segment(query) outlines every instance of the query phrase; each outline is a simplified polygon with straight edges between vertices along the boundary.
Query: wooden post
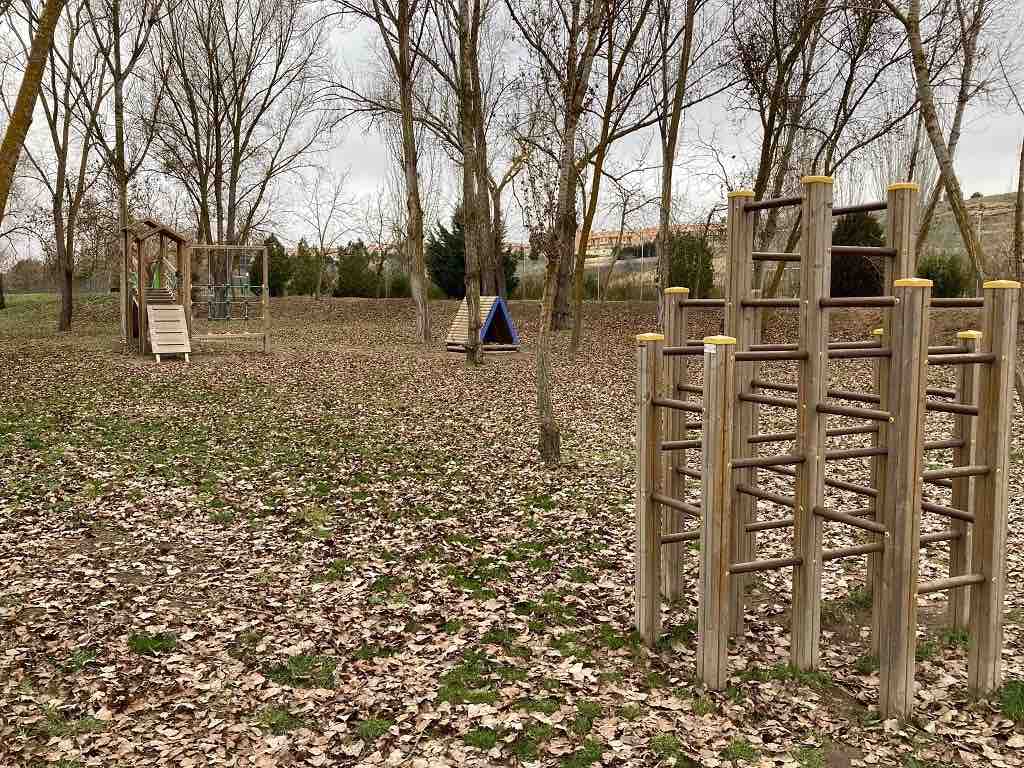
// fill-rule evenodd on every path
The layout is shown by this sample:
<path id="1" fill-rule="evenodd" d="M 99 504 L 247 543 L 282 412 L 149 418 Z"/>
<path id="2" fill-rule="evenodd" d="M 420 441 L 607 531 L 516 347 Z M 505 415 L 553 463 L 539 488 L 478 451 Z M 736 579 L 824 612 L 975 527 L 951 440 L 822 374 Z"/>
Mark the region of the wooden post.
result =
<path id="1" fill-rule="evenodd" d="M 664 314 L 665 346 L 684 346 L 687 340 L 687 328 L 684 302 L 689 296 L 689 287 L 669 287 L 665 289 Z M 683 593 L 681 559 L 685 542 L 673 542 L 661 546 L 661 590 L 669 602 L 679 599 Z M 659 389 L 665 397 L 683 400 L 689 399 L 688 393 L 680 390 L 678 385 L 686 381 L 685 368 L 686 356 L 672 356 L 660 361 L 659 372 L 661 379 Z M 686 464 L 686 451 L 679 450 L 668 453 L 662 463 L 662 486 L 668 496 L 683 500 L 685 493 L 685 477 L 680 471 Z M 684 440 L 686 412 L 672 409 L 663 415 L 664 440 Z M 681 512 L 666 508 L 662 510 L 661 531 L 666 535 L 682 532 L 685 528 Z"/>
<path id="2" fill-rule="evenodd" d="M 166 238 L 162 231 L 159 235 L 159 243 L 158 262 L 156 266 L 156 271 L 159 276 L 157 287 L 166 287 L 165 263 L 166 257 Z"/>
<path id="3" fill-rule="evenodd" d="M 130 283 L 128 276 L 130 265 L 130 244 L 128 230 L 124 228 L 121 233 L 121 264 L 120 295 L 123 351 L 128 352 L 131 344 L 131 310 Z"/>
<path id="4" fill-rule="evenodd" d="M 271 350 L 271 338 L 270 331 L 271 327 L 270 312 L 269 277 L 269 247 L 264 245 L 262 257 L 262 298 L 261 296 L 262 313 L 263 351 L 268 354 Z"/>
<path id="5" fill-rule="evenodd" d="M 991 469 L 975 479 L 975 517 L 972 546 L 972 566 L 985 580 L 971 587 L 969 613 L 972 626 L 969 648 L 968 671 L 968 688 L 972 695 L 985 696 L 995 691 L 1001 684 L 1001 660 L 1004 602 L 1010 430 L 1013 407 L 1013 392 L 1020 283 L 1009 279 L 984 282 L 985 308 L 981 351 L 996 356 L 991 364 L 980 366 L 977 372 L 981 415 L 978 419 L 975 461 Z"/>
<path id="6" fill-rule="evenodd" d="M 886 246 L 896 250 L 895 258 L 882 258 L 882 295 L 894 295 L 894 280 L 915 276 L 919 186 L 914 183 L 892 183 L 887 190 L 887 213 Z M 872 588 L 872 622 L 871 645 L 873 653 L 879 654 L 879 640 L 883 619 L 882 556 L 873 554 L 869 559 L 866 581 Z M 887 456 L 875 456 L 872 461 L 872 486 L 879 491 L 874 503 L 875 521 L 886 524 L 882 501 L 885 495 Z M 876 393 L 880 396 L 879 410 L 891 410 L 889 400 L 889 374 L 891 363 L 889 358 L 877 358 L 876 363 Z M 888 446 L 886 425 L 882 425 L 872 439 L 872 447 L 884 447 Z M 889 337 L 890 318 L 883 311 L 879 342 Z"/>
<path id="7" fill-rule="evenodd" d="M 753 284 L 753 228 L 754 216 L 745 210 L 745 205 L 755 196 L 751 190 L 740 190 L 728 193 L 728 266 L 725 290 L 724 333 L 736 339 L 737 348 L 748 351 L 754 342 L 753 323 L 753 310 L 742 306 L 742 301 L 751 296 Z M 732 497 L 730 522 L 734 526 L 729 538 L 731 549 L 730 556 L 732 563 L 749 560 L 749 536 L 746 532 L 746 524 L 754 519 L 756 512 L 756 498 L 736 492 L 736 484 L 751 485 L 756 483 L 754 470 L 744 468 L 734 473 L 728 492 Z M 731 405 L 736 411 L 731 450 L 734 457 L 739 458 L 753 454 L 747 439 L 754 429 L 754 410 L 751 402 L 737 401 Z M 745 591 L 750 579 L 749 574 L 732 576 L 729 584 L 730 630 L 733 634 L 742 635 L 744 630 Z M 736 393 L 749 390 L 755 368 L 751 362 L 735 363 Z"/>
<path id="8" fill-rule="evenodd" d="M 970 574 L 972 526 L 961 519 L 951 519 L 949 528 L 960 536 L 949 542 L 949 577 Z M 954 424 L 953 437 L 964 440 L 964 446 L 952 449 L 953 466 L 969 466 L 975 464 L 974 457 L 978 418 L 962 414 L 953 416 Z M 970 586 L 949 591 L 948 608 L 948 621 L 951 628 L 968 629 Z M 958 402 L 970 405 L 979 405 L 978 390 L 979 378 L 973 365 L 958 366 L 957 379 Z M 952 508 L 974 511 L 974 489 L 969 477 L 958 477 L 952 479 Z M 980 351 L 981 331 L 967 330 L 956 333 L 964 353 L 975 353 Z"/>
<path id="9" fill-rule="evenodd" d="M 735 339 L 727 336 L 711 336 L 704 339 L 704 379 L 702 519 L 700 538 L 700 582 L 698 613 L 697 677 L 712 690 L 724 689 L 728 678 L 728 647 L 730 608 L 729 576 L 732 490 L 734 483 L 731 466 L 735 397 Z"/>
<path id="10" fill-rule="evenodd" d="M 145 247 L 145 242 L 137 239 L 135 241 L 137 253 L 138 277 L 139 354 L 144 356 L 148 351 L 148 323 L 146 293 L 147 289 Z"/>
<path id="11" fill-rule="evenodd" d="M 657 396 L 658 371 L 664 340 L 661 334 L 650 333 L 637 335 L 638 350 L 637 354 L 638 368 L 637 393 L 638 416 L 637 437 L 637 493 L 635 506 L 636 526 L 635 573 L 634 577 L 635 599 L 635 623 L 643 642 L 651 648 L 655 645 L 661 631 L 660 600 L 660 567 L 661 531 L 659 506 L 652 497 L 659 489 L 661 477 L 659 471 L 659 412 L 652 400 Z"/>
<path id="12" fill-rule="evenodd" d="M 826 419 L 816 408 L 827 400 L 829 312 L 820 306 L 820 300 L 830 294 L 832 207 L 833 183 L 832 177 L 811 176 L 803 178 L 804 192 L 802 200 L 800 346 L 807 350 L 808 356 L 800 365 L 798 384 L 799 409 L 797 423 L 798 451 L 805 459 L 796 469 L 794 523 L 794 554 L 802 560 L 793 573 L 792 638 L 791 643 L 792 663 L 801 670 L 817 670 L 819 658 L 822 522 L 813 509 L 824 505 L 824 484 Z"/>
<path id="13" fill-rule="evenodd" d="M 879 640 L 880 684 L 879 710 L 883 718 L 908 716 L 913 708 L 921 493 L 929 331 L 929 306 L 932 282 L 924 279 L 910 278 L 893 281 L 897 303 L 891 314 L 891 333 L 887 338 L 892 350 L 888 400 L 891 415 L 887 439 L 886 496 L 880 500 L 886 527 L 883 555 L 883 628 Z"/>
<path id="14" fill-rule="evenodd" d="M 877 656 L 879 651 L 879 638 L 881 629 L 883 588 L 882 579 L 882 553 L 870 553 L 867 558 L 867 569 L 864 582 L 870 590 L 872 599 L 871 613 L 872 617 L 870 642 L 872 653 Z M 882 522 L 882 500 L 885 483 L 886 455 L 872 457 L 871 464 L 870 485 L 879 491 L 877 496 L 872 500 L 875 521 Z M 890 362 L 888 358 L 880 357 L 874 361 L 874 392 L 880 396 L 879 408 L 883 410 L 888 403 L 888 387 Z M 871 435 L 871 447 L 881 447 L 886 444 L 886 427 L 879 424 L 879 429 Z M 877 339 L 879 346 L 884 346 L 885 328 L 879 327 L 872 330 L 871 335 Z M 892 278 L 884 278 L 882 294 L 893 295 Z M 889 326 L 888 318 L 883 312 L 884 323 Z M 885 271 L 891 276 L 891 267 Z"/>
<path id="15" fill-rule="evenodd" d="M 187 243 L 179 242 L 178 248 L 182 265 L 182 299 L 190 340 L 193 332 L 192 303 L 192 281 L 191 248 Z"/>

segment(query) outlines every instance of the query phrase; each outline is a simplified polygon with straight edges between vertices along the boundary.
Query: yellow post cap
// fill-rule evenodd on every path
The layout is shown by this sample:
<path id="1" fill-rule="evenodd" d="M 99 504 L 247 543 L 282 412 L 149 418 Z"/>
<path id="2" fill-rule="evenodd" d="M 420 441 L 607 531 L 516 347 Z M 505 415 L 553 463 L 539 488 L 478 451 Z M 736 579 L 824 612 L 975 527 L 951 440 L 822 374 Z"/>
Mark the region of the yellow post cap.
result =
<path id="1" fill-rule="evenodd" d="M 884 335 L 884 328 L 879 327 L 871 330 L 870 335 L 875 336 L 879 336 L 879 337 Z"/>
<path id="2" fill-rule="evenodd" d="M 666 295 L 675 294 L 689 294 L 690 290 L 688 287 L 668 287 L 663 290 Z"/>
<path id="3" fill-rule="evenodd" d="M 742 198 L 753 198 L 756 194 L 752 191 L 754 190 L 744 189 L 737 190 L 731 191 L 726 194 L 728 199 L 744 197 Z"/>
<path id="4" fill-rule="evenodd" d="M 897 182 L 889 185 L 887 189 L 891 191 L 908 190 L 919 191 L 920 187 L 917 183 L 911 182 Z"/>
<path id="5" fill-rule="evenodd" d="M 923 278 L 915 278 L 908 278 L 898 279 L 894 281 L 894 286 L 899 287 L 933 287 L 933 281 Z"/>
<path id="6" fill-rule="evenodd" d="M 801 183 L 805 184 L 818 183 L 834 184 L 834 180 L 832 176 L 812 175 L 802 177 Z"/>
<path id="7" fill-rule="evenodd" d="M 636 336 L 637 343 L 646 343 L 651 342 L 664 341 L 665 337 L 663 334 L 657 333 L 644 333 Z"/>
<path id="8" fill-rule="evenodd" d="M 720 345 L 735 345 L 737 340 L 733 337 L 722 335 L 714 335 L 712 336 L 708 336 L 703 339 L 703 344 Z"/>
<path id="9" fill-rule="evenodd" d="M 1022 284 L 1018 281 L 1003 279 L 984 281 L 983 286 L 984 289 L 1020 289 Z"/>
<path id="10" fill-rule="evenodd" d="M 963 340 L 980 340 L 983 336 L 983 332 L 976 330 L 964 330 L 956 333 L 956 338 Z"/>

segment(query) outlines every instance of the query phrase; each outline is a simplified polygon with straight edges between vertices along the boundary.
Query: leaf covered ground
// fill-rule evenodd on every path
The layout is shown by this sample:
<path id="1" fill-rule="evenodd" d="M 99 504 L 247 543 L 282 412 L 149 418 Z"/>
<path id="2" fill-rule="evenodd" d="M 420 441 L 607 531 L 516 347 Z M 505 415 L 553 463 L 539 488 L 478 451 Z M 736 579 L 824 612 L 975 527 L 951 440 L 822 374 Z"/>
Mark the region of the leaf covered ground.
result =
<path id="1" fill-rule="evenodd" d="M 989 702 L 966 699 L 966 636 L 946 628 L 943 594 L 920 599 L 916 716 L 907 722 L 878 720 L 876 662 L 870 654 L 863 557 L 830 564 L 825 571 L 821 671 L 803 674 L 788 667 L 789 573 L 770 573 L 753 584 L 746 634 L 732 643 L 730 688 L 707 692 L 693 680 L 695 551 L 685 558 L 689 598 L 666 608 L 665 637 L 654 652 L 641 647 L 632 631 L 635 334 L 654 327 L 654 305 L 588 305 L 586 344 L 575 358 L 556 341 L 556 405 L 563 428 L 563 465 L 540 467 L 534 447 L 532 349 L 538 319 L 535 305 L 511 304 L 526 343 L 520 355 L 491 358 L 478 370 L 439 350 L 456 305 L 434 303 L 435 349 L 421 353 L 411 344 L 412 310 L 408 302 L 276 299 L 274 354 L 224 349 L 159 363 L 118 353 L 116 306 L 108 297 L 81 301 L 72 334 L 52 333 L 55 303 L 46 297 L 14 296 L 0 329 L 0 765 L 35 766 L 533 766 L 924 766 L 1024 764 L 1024 691 L 1022 545 L 1024 471 L 1015 459 L 1011 493 L 1003 691 Z M 943 544 L 922 551 L 921 579 L 944 576 L 948 557 Z M 871 377 L 867 366 L 848 362 L 834 372 L 838 386 L 863 389 Z M 835 334 L 860 339 L 876 318 L 860 314 L 836 320 Z M 763 533 L 761 556 L 786 556 L 790 533 Z M 937 319 L 936 340 L 973 321 L 949 313 Z M 867 481 L 864 459 L 835 468 L 845 479 Z M 855 543 L 857 537 L 828 524 L 825 546 Z M 763 429 L 785 430 L 787 415 L 765 408 Z M 788 326 L 783 319 L 769 325 L 769 340 L 784 340 Z M 693 334 L 715 330 L 716 318 L 706 314 Z M 787 479 L 766 476 L 763 484 L 786 493 Z M 948 420 L 932 418 L 931 434 L 946 434 Z M 855 499 L 834 493 L 829 502 L 849 508 Z M 944 523 L 926 516 L 925 530 L 940 530 Z M 1012 448 L 1022 444 L 1016 420 Z M 780 515 L 765 503 L 762 518 Z"/>

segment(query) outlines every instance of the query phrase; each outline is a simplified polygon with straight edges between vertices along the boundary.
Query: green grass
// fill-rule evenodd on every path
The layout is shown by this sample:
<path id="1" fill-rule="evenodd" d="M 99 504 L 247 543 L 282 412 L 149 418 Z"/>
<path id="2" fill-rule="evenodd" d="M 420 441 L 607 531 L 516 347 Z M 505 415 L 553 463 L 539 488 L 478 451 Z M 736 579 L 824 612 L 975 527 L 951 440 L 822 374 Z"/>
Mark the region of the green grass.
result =
<path id="1" fill-rule="evenodd" d="M 528 712 L 539 712 L 546 715 L 550 715 L 557 711 L 561 704 L 560 700 L 548 697 L 549 698 L 533 698 L 521 699 L 517 704 L 518 708 Z"/>
<path id="2" fill-rule="evenodd" d="M 463 703 L 494 703 L 497 699 L 497 691 L 488 678 L 494 671 L 495 665 L 481 650 L 469 649 L 464 654 L 460 663 L 441 677 L 441 684 L 438 696 L 439 701 L 447 701 L 454 704 Z"/>
<path id="3" fill-rule="evenodd" d="M 640 718 L 642 714 L 642 709 L 639 705 L 633 704 L 629 704 L 622 707 L 619 713 L 621 718 L 628 721 L 633 721 Z"/>
<path id="4" fill-rule="evenodd" d="M 332 688 L 334 681 L 334 673 L 338 662 L 327 656 L 300 654 L 288 658 L 285 662 L 274 664 L 267 668 L 264 675 L 277 684 L 290 686 L 296 688 Z"/>
<path id="5" fill-rule="evenodd" d="M 702 716 L 714 713 L 716 712 L 718 708 L 716 702 L 708 696 L 702 696 L 693 700 L 692 705 L 693 712 L 698 716 Z"/>
<path id="6" fill-rule="evenodd" d="M 154 634 L 144 632 L 131 634 L 128 639 L 129 649 L 134 653 L 141 655 L 157 655 L 173 651 L 177 644 L 177 638 L 173 633 L 163 632 Z"/>
<path id="7" fill-rule="evenodd" d="M 50 705 L 44 711 L 45 719 L 37 728 L 47 736 L 60 738 L 77 736 L 88 733 L 96 733 L 106 729 L 106 723 L 93 717 L 75 718 L 68 718 L 54 706 Z"/>
<path id="8" fill-rule="evenodd" d="M 969 644 L 969 632 L 963 628 L 948 627 L 942 629 L 939 634 L 939 639 L 943 646 L 947 648 L 967 648 Z"/>
<path id="9" fill-rule="evenodd" d="M 653 737 L 650 742 L 650 749 L 660 758 L 678 758 L 680 754 L 681 745 L 677 738 L 670 734 L 664 734 Z"/>
<path id="10" fill-rule="evenodd" d="M 541 751 L 541 745 L 552 736 L 554 729 L 549 725 L 541 723 L 533 723 L 524 730 L 513 742 L 510 747 L 512 754 L 521 760 L 533 762 L 540 759 Z"/>
<path id="11" fill-rule="evenodd" d="M 342 581 L 348 574 L 352 564 L 350 560 L 344 559 L 334 559 L 324 572 L 314 577 L 314 581 L 321 583 L 336 582 Z"/>
<path id="12" fill-rule="evenodd" d="M 743 682 L 765 682 L 773 680 L 788 682 L 793 682 L 813 688 L 820 688 L 828 685 L 832 682 L 827 673 L 816 670 L 808 671 L 799 669 L 789 664 L 780 664 L 770 667 L 749 667 L 738 675 Z"/>
<path id="13" fill-rule="evenodd" d="M 879 669 L 879 659 L 877 655 L 871 654 L 862 654 L 855 662 L 854 666 L 856 671 L 862 675 L 869 675 Z"/>
<path id="14" fill-rule="evenodd" d="M 274 705 L 270 705 L 261 710 L 256 719 L 256 724 L 264 731 L 278 736 L 296 729 L 305 725 L 305 721 L 287 710 Z"/>
<path id="15" fill-rule="evenodd" d="M 370 718 L 360 722 L 357 727 L 357 731 L 361 740 L 367 743 L 373 743 L 387 733 L 394 724 L 393 721 L 386 719 Z"/>
<path id="16" fill-rule="evenodd" d="M 486 751 L 492 749 L 496 744 L 499 736 L 495 730 L 488 728 L 478 728 L 466 733 L 463 737 L 464 743 L 472 747 Z"/>
<path id="17" fill-rule="evenodd" d="M 792 757 L 801 768 L 826 768 L 826 764 L 824 751 L 820 748 L 808 747 L 802 747 L 792 751 Z"/>
<path id="18" fill-rule="evenodd" d="M 587 768 L 600 761 L 604 747 L 598 742 L 589 739 L 584 741 L 582 746 L 562 761 L 562 768 Z"/>
<path id="19" fill-rule="evenodd" d="M 1005 717 L 1018 723 L 1024 722 L 1024 681 L 1016 680 L 1006 680 L 1000 690 L 999 695 L 1000 710 Z"/>
<path id="20" fill-rule="evenodd" d="M 602 708 L 599 703 L 588 701 L 579 701 L 577 704 L 577 712 L 572 724 L 572 730 L 580 736 L 584 736 L 588 734 L 593 727 L 594 723 L 602 714 Z"/>
<path id="21" fill-rule="evenodd" d="M 89 647 L 86 647 L 75 650 L 63 665 L 64 671 L 75 672 L 79 671 L 97 659 L 97 654 L 95 650 Z"/>
<path id="22" fill-rule="evenodd" d="M 745 740 L 741 738 L 737 738 L 732 740 L 728 746 L 723 750 L 722 755 L 725 759 L 736 762 L 756 760 L 759 755 L 758 751 Z"/>

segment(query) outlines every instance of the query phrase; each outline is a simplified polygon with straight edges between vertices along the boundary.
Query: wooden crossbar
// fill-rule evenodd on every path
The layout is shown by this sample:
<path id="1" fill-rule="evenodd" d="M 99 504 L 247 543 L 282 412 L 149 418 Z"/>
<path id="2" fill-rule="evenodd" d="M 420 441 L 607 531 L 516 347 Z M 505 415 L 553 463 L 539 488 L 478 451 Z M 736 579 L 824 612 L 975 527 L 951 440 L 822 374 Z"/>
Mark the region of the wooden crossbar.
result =
<path id="1" fill-rule="evenodd" d="M 690 515 L 694 517 L 700 517 L 701 513 L 700 507 L 669 497 L 656 493 L 652 493 L 651 498 L 653 501 L 673 509 Z"/>
<path id="2" fill-rule="evenodd" d="M 751 467 L 766 468 L 789 465 L 800 464 L 805 461 L 805 457 L 801 454 L 784 454 L 772 456 L 762 457 L 758 456 L 754 457 L 747 457 L 735 459 L 731 462 L 731 469 L 739 469 Z"/>
<path id="3" fill-rule="evenodd" d="M 790 508 L 795 507 L 795 499 L 791 496 L 785 496 L 744 484 L 736 484 L 736 490 L 751 497 L 772 502 Z"/>
<path id="4" fill-rule="evenodd" d="M 927 360 L 928 365 L 934 365 L 938 366 L 945 365 L 989 364 L 995 361 L 995 355 L 991 353 L 960 353 L 958 354 L 928 355 Z"/>
<path id="5" fill-rule="evenodd" d="M 659 446 L 661 451 L 668 451 L 692 449 L 699 449 L 702 444 L 700 439 L 693 439 L 689 440 L 678 440 L 662 441 Z"/>
<path id="6" fill-rule="evenodd" d="M 766 521 L 757 521 L 746 524 L 745 529 L 749 532 L 757 532 L 761 531 L 793 527 L 795 518 L 789 517 L 787 518 L 782 518 Z"/>
<path id="7" fill-rule="evenodd" d="M 775 407 L 780 407 L 794 409 L 798 408 L 798 401 L 795 399 L 777 397 L 746 392 L 739 393 L 739 400 L 754 403 Z"/>
<path id="8" fill-rule="evenodd" d="M 919 540 L 922 547 L 934 543 L 938 543 L 958 540 L 962 538 L 961 532 L 954 530 L 945 530 L 921 535 Z"/>
<path id="9" fill-rule="evenodd" d="M 970 477 L 986 475 L 990 471 L 990 467 L 983 465 L 967 465 L 926 471 L 922 473 L 922 479 L 927 482 L 938 480 L 950 479 L 960 477 Z"/>
<path id="10" fill-rule="evenodd" d="M 917 594 L 924 594 L 941 591 L 965 587 L 976 584 L 980 584 L 984 582 L 985 578 L 983 574 L 967 574 L 940 579 L 927 582 L 919 583 L 917 590 Z"/>
<path id="11" fill-rule="evenodd" d="M 802 565 L 803 561 L 802 557 L 791 557 L 787 558 L 778 558 L 744 562 L 730 564 L 728 570 L 730 574 L 738 574 L 772 570 L 776 570 L 789 567 L 794 567 Z"/>
<path id="12" fill-rule="evenodd" d="M 974 523 L 975 519 L 975 515 L 969 511 L 937 504 L 932 502 L 922 501 L 921 508 L 926 511 L 941 515 L 945 517 Z"/>
<path id="13" fill-rule="evenodd" d="M 841 548 L 823 550 L 822 555 L 822 561 L 828 561 L 848 557 L 881 552 L 884 551 L 884 542 L 880 541 L 866 544 L 850 546 Z"/>
<path id="14" fill-rule="evenodd" d="M 679 533 L 665 534 L 661 536 L 660 541 L 663 546 L 668 544 L 686 541 L 699 540 L 701 531 L 698 529 L 685 531 Z"/>
<path id="15" fill-rule="evenodd" d="M 828 509 L 818 506 L 814 508 L 814 514 L 827 520 L 839 522 L 870 532 L 882 534 L 886 533 L 886 527 L 881 523 Z"/>
<path id="16" fill-rule="evenodd" d="M 892 419 L 892 414 L 888 411 L 865 408 L 856 408 L 825 403 L 821 403 L 816 407 L 819 413 L 871 420 L 881 422 L 890 422 Z"/>
<path id="17" fill-rule="evenodd" d="M 652 404 L 656 406 L 682 411 L 698 413 L 703 413 L 703 406 L 692 402 L 666 398 L 656 397 L 652 399 Z"/>

